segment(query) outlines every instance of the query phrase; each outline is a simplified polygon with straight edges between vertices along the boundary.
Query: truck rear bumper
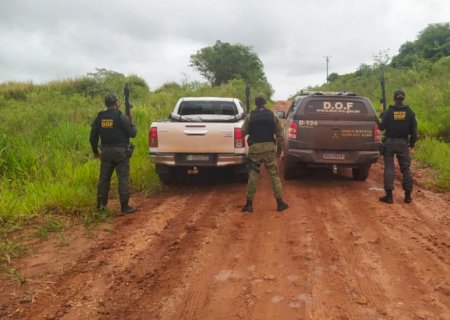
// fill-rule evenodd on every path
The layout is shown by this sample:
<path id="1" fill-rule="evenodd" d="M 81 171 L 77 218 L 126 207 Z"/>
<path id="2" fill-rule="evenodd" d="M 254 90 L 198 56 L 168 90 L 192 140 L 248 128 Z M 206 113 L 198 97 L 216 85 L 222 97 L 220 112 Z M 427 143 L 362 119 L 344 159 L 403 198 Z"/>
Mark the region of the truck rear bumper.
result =
<path id="1" fill-rule="evenodd" d="M 317 150 L 295 149 L 289 149 L 287 156 L 295 158 L 298 161 L 310 165 L 326 165 L 335 164 L 337 165 L 348 166 L 366 164 L 371 164 L 376 162 L 380 156 L 379 151 L 350 151 L 328 150 Z"/>
<path id="2" fill-rule="evenodd" d="M 199 155 L 195 154 L 172 154 L 174 153 L 166 154 L 154 154 L 150 153 L 150 158 L 153 163 L 158 164 L 170 166 L 182 166 L 187 167 L 191 166 L 204 167 L 218 167 L 235 166 L 245 164 L 247 161 L 247 156 L 244 154 L 203 154 Z M 203 160 L 199 160 L 194 157 L 196 156 L 203 156 L 206 158 Z M 191 161 L 188 156 L 193 156 Z"/>

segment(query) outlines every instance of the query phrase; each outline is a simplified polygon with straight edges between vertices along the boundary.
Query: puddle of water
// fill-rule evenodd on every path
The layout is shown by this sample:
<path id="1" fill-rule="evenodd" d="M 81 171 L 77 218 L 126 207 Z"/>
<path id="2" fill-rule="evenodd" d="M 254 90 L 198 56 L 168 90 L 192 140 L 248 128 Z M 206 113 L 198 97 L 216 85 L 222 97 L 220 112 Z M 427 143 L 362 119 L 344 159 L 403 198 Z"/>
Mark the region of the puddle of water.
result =
<path id="1" fill-rule="evenodd" d="M 225 281 L 230 278 L 231 274 L 232 276 L 232 271 L 230 270 L 221 270 L 215 277 L 216 281 L 220 281 L 221 282 Z"/>
<path id="2" fill-rule="evenodd" d="M 286 278 L 291 282 L 295 282 L 294 281 L 298 280 L 299 277 L 294 275 L 290 275 Z"/>
<path id="3" fill-rule="evenodd" d="M 284 297 L 280 295 L 277 295 L 275 296 L 271 299 L 272 303 L 278 303 L 282 301 L 283 299 L 284 301 Z"/>
<path id="4" fill-rule="evenodd" d="M 311 295 L 307 293 L 302 293 L 293 299 L 294 300 L 303 302 L 306 306 L 309 306 L 313 304 L 313 299 Z"/>

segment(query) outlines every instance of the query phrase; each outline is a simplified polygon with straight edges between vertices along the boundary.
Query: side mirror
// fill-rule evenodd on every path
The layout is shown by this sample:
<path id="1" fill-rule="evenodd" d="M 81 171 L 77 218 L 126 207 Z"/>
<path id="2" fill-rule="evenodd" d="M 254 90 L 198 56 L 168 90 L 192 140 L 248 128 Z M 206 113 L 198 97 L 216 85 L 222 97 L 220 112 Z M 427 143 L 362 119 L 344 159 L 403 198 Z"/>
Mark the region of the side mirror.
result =
<path id="1" fill-rule="evenodd" d="M 286 117 L 286 115 L 284 111 L 277 111 L 276 114 L 277 117 L 281 119 L 285 119 Z"/>

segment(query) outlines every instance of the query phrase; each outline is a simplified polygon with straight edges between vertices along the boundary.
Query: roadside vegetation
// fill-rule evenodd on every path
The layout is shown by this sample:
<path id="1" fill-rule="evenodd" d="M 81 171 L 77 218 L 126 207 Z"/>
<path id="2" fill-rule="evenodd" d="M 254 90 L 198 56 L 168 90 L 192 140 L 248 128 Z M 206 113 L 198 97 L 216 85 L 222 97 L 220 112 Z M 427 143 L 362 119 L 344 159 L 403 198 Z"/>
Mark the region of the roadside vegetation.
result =
<path id="1" fill-rule="evenodd" d="M 392 98 L 394 90 L 403 89 L 406 93 L 405 104 L 409 105 L 415 112 L 417 116 L 420 139 L 417 144 L 413 157 L 419 161 L 421 165 L 432 168 L 435 177 L 434 181 L 430 186 L 438 190 L 445 191 L 450 191 L 450 51 L 450 23 L 430 25 L 418 34 L 418 38 L 412 42 L 408 42 L 401 46 L 399 54 L 390 59 L 385 53 L 380 53 L 375 57 L 373 65 L 363 64 L 353 73 L 341 75 L 335 73 L 329 74 L 329 83 L 313 89 L 327 91 L 351 91 L 363 96 L 369 97 L 381 113 L 382 108 L 379 102 L 381 98 L 380 77 L 383 69 L 386 87 L 386 94 L 388 105 L 393 103 Z"/>
<path id="2" fill-rule="evenodd" d="M 118 96 L 123 109 L 123 89 L 126 82 L 130 84 L 130 100 L 133 105 L 132 114 L 138 129 L 138 135 L 133 141 L 136 147 L 131 163 L 130 184 L 133 193 L 148 194 L 160 186 L 148 156 L 148 127 L 153 120 L 166 119 L 178 99 L 183 96 L 233 96 L 245 101 L 245 80 L 234 79 L 218 86 L 195 82 L 182 84 L 168 83 L 154 91 L 150 90 L 145 81 L 137 76 L 128 76 L 112 71 L 97 69 L 94 73 L 75 79 L 56 81 L 41 85 L 30 83 L 0 83 L 0 157 L 0 269 L 6 268 L 14 257 L 25 252 L 20 241 L 30 237 L 47 239 L 50 233 L 63 231 L 69 224 L 78 222 L 90 227 L 97 222 L 109 219 L 111 215 L 98 213 L 95 209 L 99 161 L 93 158 L 88 139 L 91 123 L 98 112 L 104 108 L 103 99 L 106 94 L 112 93 Z M 116 179 L 114 174 L 110 195 L 116 198 Z"/>

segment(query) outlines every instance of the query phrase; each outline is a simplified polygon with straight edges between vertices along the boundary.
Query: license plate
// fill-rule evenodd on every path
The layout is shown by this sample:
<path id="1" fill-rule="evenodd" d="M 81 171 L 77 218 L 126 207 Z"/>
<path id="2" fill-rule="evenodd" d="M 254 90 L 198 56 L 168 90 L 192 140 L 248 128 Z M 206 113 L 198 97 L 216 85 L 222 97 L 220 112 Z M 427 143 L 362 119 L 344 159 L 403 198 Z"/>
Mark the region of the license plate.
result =
<path id="1" fill-rule="evenodd" d="M 186 160 L 189 161 L 209 161 L 209 155 L 193 154 L 188 154 L 190 155 L 186 155 Z"/>
<path id="2" fill-rule="evenodd" d="M 329 160 L 344 160 L 345 158 L 345 154 L 343 153 L 324 153 L 323 156 L 324 159 Z"/>

